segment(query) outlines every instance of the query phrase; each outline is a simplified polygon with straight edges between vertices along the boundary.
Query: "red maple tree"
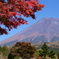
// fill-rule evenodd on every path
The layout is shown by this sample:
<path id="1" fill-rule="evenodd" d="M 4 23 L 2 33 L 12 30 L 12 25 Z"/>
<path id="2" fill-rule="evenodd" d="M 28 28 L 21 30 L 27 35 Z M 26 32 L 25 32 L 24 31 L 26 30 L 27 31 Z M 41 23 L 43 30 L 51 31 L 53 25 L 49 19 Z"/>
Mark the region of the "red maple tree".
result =
<path id="1" fill-rule="evenodd" d="M 43 10 L 41 9 L 45 6 L 43 4 L 39 4 L 38 0 L 8 0 L 8 2 L 4 2 L 4 0 L 0 0 L 0 35 L 4 34 L 8 34 L 8 31 L 12 29 L 13 28 L 18 28 L 16 27 L 22 24 L 27 24 L 27 21 L 22 18 L 21 16 L 23 15 L 25 17 L 33 17 L 31 18 L 35 19 L 35 14 L 34 13 L 38 11 Z M 18 15 L 20 17 L 15 16 Z"/>

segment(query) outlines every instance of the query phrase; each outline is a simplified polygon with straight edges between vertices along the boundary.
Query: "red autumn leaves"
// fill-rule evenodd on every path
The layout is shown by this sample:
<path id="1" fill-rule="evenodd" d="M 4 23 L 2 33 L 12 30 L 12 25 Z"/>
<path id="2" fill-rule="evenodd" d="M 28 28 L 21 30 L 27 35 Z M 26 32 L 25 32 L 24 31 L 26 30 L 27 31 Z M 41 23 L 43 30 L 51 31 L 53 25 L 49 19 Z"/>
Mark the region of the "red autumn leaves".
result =
<path id="1" fill-rule="evenodd" d="M 27 24 L 27 21 L 25 20 L 21 17 L 22 15 L 26 17 L 33 17 L 31 18 L 35 19 L 35 14 L 33 14 L 37 11 L 43 10 L 41 9 L 45 6 L 43 5 L 38 3 L 38 1 L 36 0 L 32 1 L 34 0 L 8 0 L 10 1 L 3 3 L 5 2 L 0 1 L 0 35 L 3 34 L 8 34 L 8 30 L 11 30 L 13 28 L 18 28 L 16 27 L 22 24 Z M 5 29 L 3 28 L 2 27 L 3 24 L 5 27 Z M 15 16 L 18 15 L 20 17 Z M 3 29 L 4 29 L 4 30 L 3 31 Z"/>

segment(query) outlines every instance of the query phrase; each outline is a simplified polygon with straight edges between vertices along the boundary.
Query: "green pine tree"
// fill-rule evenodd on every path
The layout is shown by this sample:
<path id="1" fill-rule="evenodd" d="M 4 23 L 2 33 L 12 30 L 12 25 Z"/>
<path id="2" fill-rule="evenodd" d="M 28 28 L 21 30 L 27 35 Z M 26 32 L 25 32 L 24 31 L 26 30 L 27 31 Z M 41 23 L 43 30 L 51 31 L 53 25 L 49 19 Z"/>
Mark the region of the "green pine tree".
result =
<path id="1" fill-rule="evenodd" d="M 5 44 L 2 48 L 3 57 L 4 56 L 8 56 L 9 52 L 10 52 L 7 46 Z"/>
<path id="2" fill-rule="evenodd" d="M 44 43 L 41 48 L 42 50 L 37 51 L 39 52 L 39 56 L 43 57 L 43 59 L 46 59 L 46 56 L 48 56 L 52 58 L 55 58 L 55 52 L 51 50 L 49 50 L 49 49 L 45 42 Z"/>

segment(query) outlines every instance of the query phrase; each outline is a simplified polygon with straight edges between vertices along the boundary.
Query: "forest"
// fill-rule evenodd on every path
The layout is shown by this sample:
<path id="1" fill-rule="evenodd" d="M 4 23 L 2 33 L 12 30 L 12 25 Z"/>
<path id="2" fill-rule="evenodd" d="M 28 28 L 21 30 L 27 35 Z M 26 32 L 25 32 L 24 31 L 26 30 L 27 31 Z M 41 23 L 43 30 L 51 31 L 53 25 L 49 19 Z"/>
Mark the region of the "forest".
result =
<path id="1" fill-rule="evenodd" d="M 40 45 L 37 47 L 32 44 L 29 42 L 19 42 L 15 43 L 13 46 L 9 46 L 3 45 L 5 46 L 0 46 L 0 58 L 3 59 L 34 59 L 32 58 L 37 59 L 59 59 L 59 48 L 55 48 L 49 47 L 46 43 L 45 41 L 40 47 Z"/>

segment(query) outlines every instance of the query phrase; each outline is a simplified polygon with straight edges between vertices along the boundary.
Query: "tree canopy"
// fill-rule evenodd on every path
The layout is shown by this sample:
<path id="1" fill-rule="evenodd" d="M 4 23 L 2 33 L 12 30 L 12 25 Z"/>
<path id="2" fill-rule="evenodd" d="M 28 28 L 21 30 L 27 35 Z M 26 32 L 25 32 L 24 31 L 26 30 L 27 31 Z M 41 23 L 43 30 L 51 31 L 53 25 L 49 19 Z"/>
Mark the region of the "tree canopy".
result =
<path id="1" fill-rule="evenodd" d="M 27 24 L 27 21 L 23 18 L 21 16 L 23 15 L 25 17 L 33 17 L 31 18 L 35 19 L 35 14 L 34 13 L 38 11 L 43 10 L 41 9 L 45 6 L 43 4 L 39 4 L 38 0 L 8 0 L 6 3 L 4 0 L 0 0 L 0 35 L 4 34 L 8 34 L 8 30 L 9 31 L 13 28 L 18 28 L 16 27 L 22 24 Z M 18 15 L 19 17 L 17 17 Z"/>
<path id="2" fill-rule="evenodd" d="M 38 52 L 39 52 L 39 56 L 43 57 L 43 59 L 46 59 L 46 55 L 47 56 L 51 58 L 55 58 L 55 52 L 53 50 L 49 50 L 49 49 L 46 43 L 44 43 L 41 48 Z"/>
<path id="3" fill-rule="evenodd" d="M 31 59 L 29 58 L 33 57 L 34 52 L 35 54 L 36 48 L 35 47 L 30 44 L 32 43 L 26 42 L 17 42 L 11 49 L 11 50 L 8 56 L 8 59 L 14 59 L 15 56 L 18 56 L 22 58 L 23 59 Z"/>

